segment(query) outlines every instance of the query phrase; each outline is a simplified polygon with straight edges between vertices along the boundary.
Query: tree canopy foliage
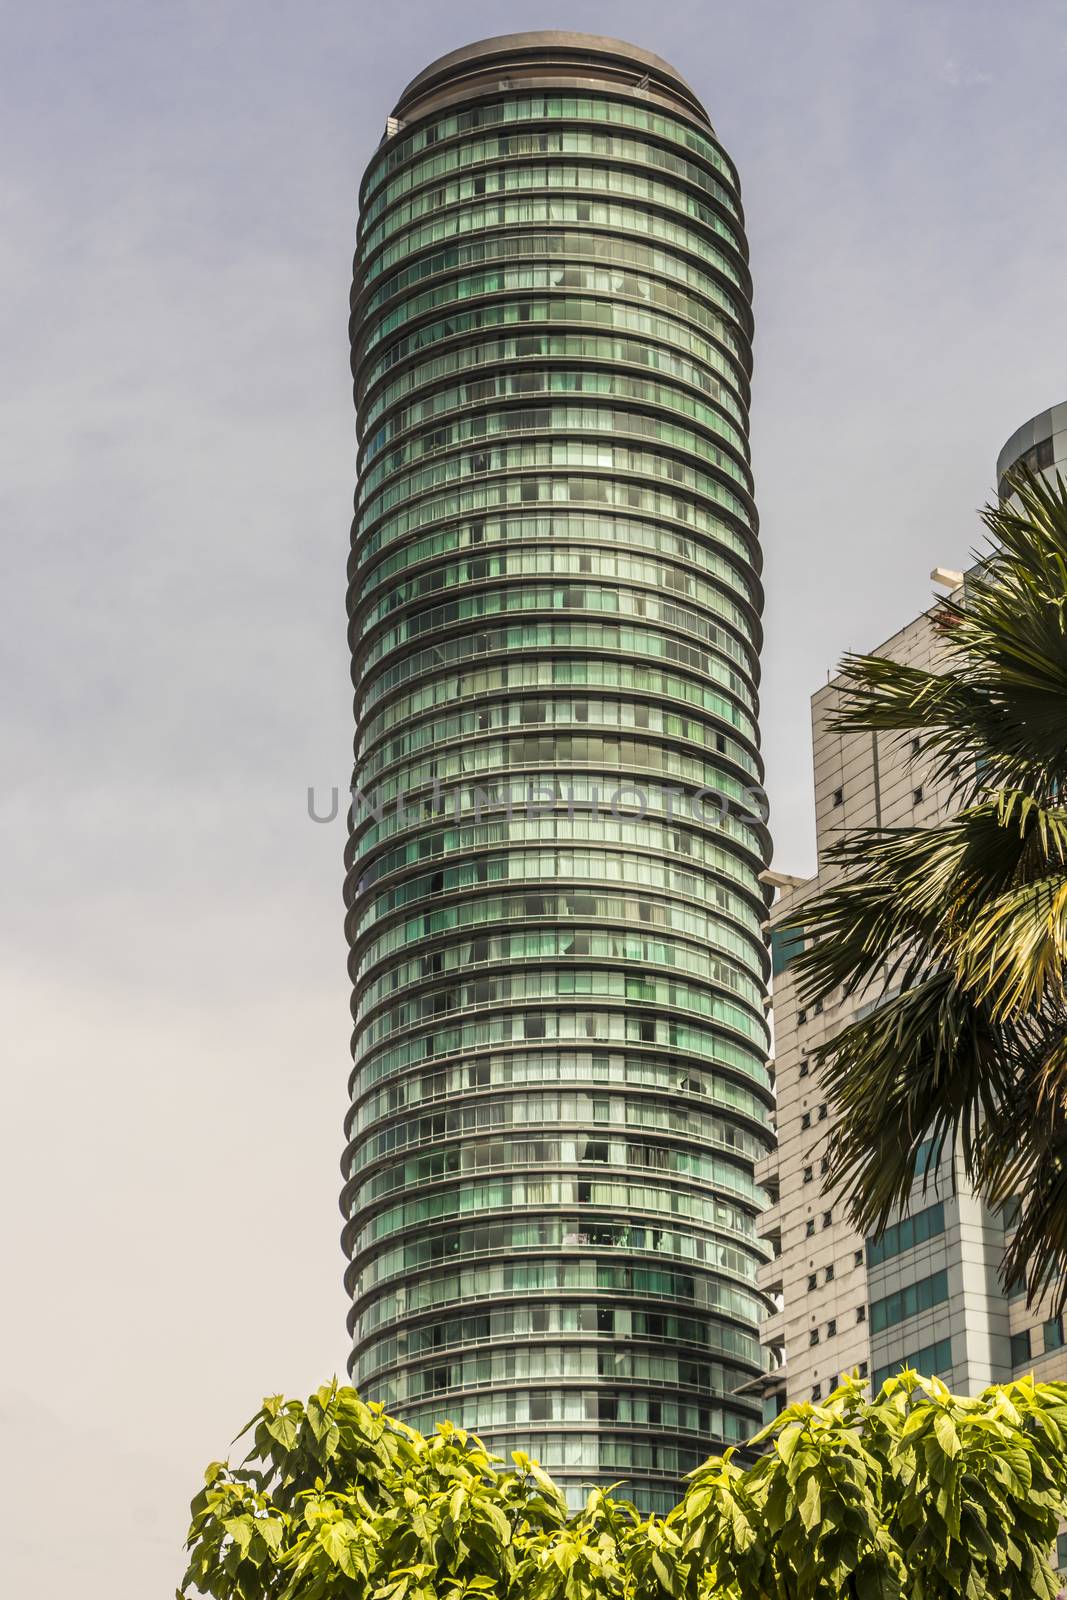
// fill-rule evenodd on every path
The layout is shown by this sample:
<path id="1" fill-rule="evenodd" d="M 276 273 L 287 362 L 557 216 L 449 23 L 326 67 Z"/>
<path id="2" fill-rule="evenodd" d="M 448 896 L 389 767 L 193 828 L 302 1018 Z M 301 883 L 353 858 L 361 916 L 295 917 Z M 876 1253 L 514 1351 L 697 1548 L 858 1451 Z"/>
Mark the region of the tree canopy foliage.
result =
<path id="1" fill-rule="evenodd" d="M 803 1001 L 819 1002 L 838 989 L 871 991 L 882 999 L 816 1052 L 838 1117 L 829 1148 L 829 1185 L 847 1193 L 857 1226 L 876 1233 L 907 1202 L 923 1145 L 958 1147 L 977 1191 L 994 1207 L 1014 1206 L 1016 1228 L 1003 1262 L 1006 1281 L 1026 1281 L 1031 1300 L 1058 1281 L 1061 1308 L 1067 1291 L 1067 491 L 1025 472 L 1016 479 L 1014 499 L 983 512 L 991 543 L 967 579 L 963 604 L 944 601 L 937 612 L 946 670 L 933 672 L 877 656 L 846 657 L 837 729 L 893 734 L 913 740 L 919 756 L 953 792 L 960 809 L 933 827 L 851 829 L 830 855 L 844 875 L 802 908 L 808 947 L 798 958 Z"/>
<path id="2" fill-rule="evenodd" d="M 1020 1381 L 962 1400 L 939 1383 L 905 1372 L 870 1402 L 858 1382 L 848 1379 L 824 1404 L 791 1406 L 754 1442 L 765 1451 L 747 1466 L 730 1449 L 692 1473 L 680 1502 L 666 1518 L 642 1518 L 631 1504 L 595 1487 L 575 1514 L 546 1473 L 519 1452 L 507 1468 L 473 1436 L 446 1424 L 426 1438 L 334 1382 L 305 1402 L 272 1397 L 250 1423 L 251 1451 L 239 1466 L 214 1461 L 192 1506 L 188 1568 L 178 1597 L 199 1593 L 220 1600 L 583 1600 L 944 1600 L 1053 1600 L 1058 1590 L 1048 1560 L 1067 1501 L 1067 1386 Z"/>

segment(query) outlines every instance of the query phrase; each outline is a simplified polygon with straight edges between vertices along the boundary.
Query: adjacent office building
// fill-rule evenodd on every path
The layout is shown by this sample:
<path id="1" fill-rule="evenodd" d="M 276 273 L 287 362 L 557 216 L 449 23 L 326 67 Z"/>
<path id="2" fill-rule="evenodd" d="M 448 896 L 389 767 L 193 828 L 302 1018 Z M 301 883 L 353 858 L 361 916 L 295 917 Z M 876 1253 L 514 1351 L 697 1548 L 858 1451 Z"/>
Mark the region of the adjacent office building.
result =
<path id="1" fill-rule="evenodd" d="M 504 1454 L 520 1447 L 542 1461 L 576 1498 L 589 1483 L 622 1479 L 646 1509 L 672 1504 L 682 1473 L 759 1425 L 759 1400 L 737 1391 L 761 1372 L 762 1192 L 753 1170 L 772 1143 L 765 994 L 766 829 L 751 793 L 762 777 L 757 728 L 761 598 L 758 529 L 749 459 L 750 281 L 738 177 L 693 89 L 664 60 L 613 39 L 535 32 L 484 41 L 435 61 L 401 95 L 362 182 L 351 326 L 360 454 L 348 597 L 357 737 L 346 898 L 355 1027 L 344 1197 L 353 1381 L 420 1429 L 451 1418 Z"/>
<path id="2" fill-rule="evenodd" d="M 791 963 L 803 940 L 802 931 L 786 932 L 786 924 L 803 922 L 803 905 L 829 884 L 837 871 L 825 853 L 843 831 L 858 827 L 931 825 L 947 814 L 952 801 L 912 743 L 895 734 L 837 733 L 829 728 L 839 687 L 833 680 L 812 698 L 818 873 L 808 881 L 768 873 L 779 892 L 771 917 L 778 1147 L 756 1171 L 775 1199 L 762 1224 L 777 1256 L 760 1270 L 760 1283 L 777 1307 L 762 1325 L 769 1370 L 749 1385 L 771 1416 L 789 1402 L 825 1398 L 840 1374 L 857 1368 L 876 1386 L 905 1362 L 965 1393 L 1031 1370 L 1046 1381 L 1067 1379 L 1063 1321 L 1047 1302 L 1028 1310 L 1023 1293 L 1005 1294 L 998 1275 L 1010 1216 L 994 1214 L 971 1191 L 956 1153 L 945 1152 L 937 1169 L 919 1171 L 908 1212 L 876 1242 L 857 1233 L 848 1218 L 842 1196 L 823 1193 L 826 1141 L 833 1119 L 814 1059 L 814 1050 L 878 1001 L 875 991 L 848 998 L 839 993 L 820 1006 L 802 1007 Z M 997 479 L 1003 493 L 1006 474 L 1021 461 L 1036 471 L 1067 472 L 1067 404 L 1035 416 L 1014 434 L 998 458 Z M 937 671 L 941 646 L 929 612 L 914 620 L 874 653 Z M 936 568 L 932 578 L 965 599 L 964 576 Z"/>

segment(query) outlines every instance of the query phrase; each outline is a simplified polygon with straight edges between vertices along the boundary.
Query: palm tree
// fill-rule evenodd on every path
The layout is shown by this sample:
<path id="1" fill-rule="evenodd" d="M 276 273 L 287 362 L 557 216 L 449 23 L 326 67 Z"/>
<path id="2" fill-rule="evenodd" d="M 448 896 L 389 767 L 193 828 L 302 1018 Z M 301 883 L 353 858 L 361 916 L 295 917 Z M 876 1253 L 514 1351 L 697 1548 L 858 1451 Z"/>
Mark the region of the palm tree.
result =
<path id="1" fill-rule="evenodd" d="M 934 1153 L 957 1144 L 975 1189 L 994 1207 L 1017 1206 L 1017 1228 L 1004 1261 L 1005 1282 L 1025 1282 L 1031 1301 L 1059 1279 L 1059 1308 L 1067 1299 L 1067 654 L 1067 485 L 1020 473 L 1011 500 L 982 512 L 990 543 L 967 582 L 963 604 L 942 601 L 937 616 L 948 669 L 934 674 L 879 657 L 848 656 L 843 664 L 843 700 L 834 724 L 840 731 L 895 731 L 914 740 L 950 785 L 960 809 L 935 827 L 854 830 L 832 852 L 843 878 L 804 907 L 804 927 L 813 941 L 797 960 L 806 1003 L 873 985 L 883 1002 L 820 1049 L 825 1078 L 838 1118 L 830 1149 L 830 1184 L 848 1194 L 855 1223 L 878 1234 L 908 1198 L 923 1141 L 932 1140 Z"/>

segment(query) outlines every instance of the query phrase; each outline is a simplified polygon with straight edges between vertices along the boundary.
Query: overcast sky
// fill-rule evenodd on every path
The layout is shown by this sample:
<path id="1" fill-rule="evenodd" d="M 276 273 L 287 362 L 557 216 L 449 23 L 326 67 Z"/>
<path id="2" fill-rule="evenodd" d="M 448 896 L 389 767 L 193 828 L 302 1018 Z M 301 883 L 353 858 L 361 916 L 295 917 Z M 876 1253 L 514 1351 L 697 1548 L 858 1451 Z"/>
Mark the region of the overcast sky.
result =
<path id="1" fill-rule="evenodd" d="M 4 773 L 0 802 L 7 846 L 2 944 L 4 1310 L 0 1394 L 5 1587 L 20 1600 L 149 1600 L 177 1582 L 186 1508 L 204 1461 L 219 1455 L 265 1391 L 304 1392 L 345 1364 L 338 1199 L 349 1028 L 341 897 L 342 830 L 306 820 L 305 787 L 346 783 L 351 732 L 343 592 L 355 455 L 346 323 L 358 180 L 399 89 L 435 55 L 489 34 L 542 25 L 614 33 L 665 55 L 696 87 L 741 171 L 756 288 L 754 458 L 766 553 L 765 736 L 779 868 L 812 867 L 808 698 L 843 649 L 874 647 L 928 602 L 930 566 L 963 564 L 1002 442 L 1021 421 L 1067 395 L 1064 176 L 1067 16 L 1054 0 L 777 0 L 519 4 L 514 0 L 329 0 L 122 4 L 5 0 L 0 93 L 0 312 Z"/>

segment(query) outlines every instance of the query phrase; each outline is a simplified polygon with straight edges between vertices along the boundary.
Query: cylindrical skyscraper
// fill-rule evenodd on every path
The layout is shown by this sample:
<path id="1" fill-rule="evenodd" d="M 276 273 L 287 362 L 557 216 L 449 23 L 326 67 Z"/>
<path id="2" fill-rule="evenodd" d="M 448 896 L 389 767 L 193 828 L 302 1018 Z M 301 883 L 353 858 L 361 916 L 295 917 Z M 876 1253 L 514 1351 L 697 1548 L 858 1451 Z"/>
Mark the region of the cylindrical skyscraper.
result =
<path id="1" fill-rule="evenodd" d="M 736 1389 L 760 1370 L 757 1217 L 763 1203 L 752 1165 L 771 1144 L 761 872 L 767 857 L 757 733 L 760 563 L 747 438 L 751 332 L 750 283 L 737 177 L 692 89 L 659 57 L 614 40 L 551 31 L 490 39 L 437 60 L 404 91 L 363 180 L 350 331 L 361 451 L 348 594 L 357 730 L 346 900 L 355 1025 L 343 1201 L 355 1384 L 421 1429 L 449 1417 L 504 1454 L 525 1448 L 569 1488 L 622 1478 L 647 1510 L 672 1504 L 680 1477 L 716 1447 L 749 1437 L 760 1415 Z"/>
<path id="2" fill-rule="evenodd" d="M 1023 465 L 1035 473 L 1043 473 L 1053 482 L 1057 473 L 1067 474 L 1067 402 L 1062 402 L 1031 418 L 1013 433 L 998 455 L 997 468 L 998 491 L 1003 499 L 1007 491 L 1006 474 Z"/>

